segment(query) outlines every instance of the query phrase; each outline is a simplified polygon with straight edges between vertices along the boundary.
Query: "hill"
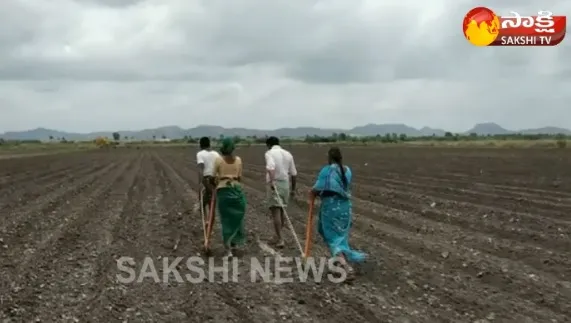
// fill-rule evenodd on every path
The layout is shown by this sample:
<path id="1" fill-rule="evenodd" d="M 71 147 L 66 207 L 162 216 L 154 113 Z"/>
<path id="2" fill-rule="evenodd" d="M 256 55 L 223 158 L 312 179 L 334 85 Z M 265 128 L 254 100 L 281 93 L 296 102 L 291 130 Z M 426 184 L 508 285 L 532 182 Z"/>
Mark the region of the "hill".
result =
<path id="1" fill-rule="evenodd" d="M 378 134 L 383 135 L 389 133 L 404 134 L 410 137 L 427 136 L 443 136 L 446 132 L 445 130 L 426 127 L 419 129 L 403 124 L 368 124 L 363 126 L 358 126 L 351 129 L 326 129 L 310 127 L 283 128 L 272 130 L 251 129 L 243 128 L 224 128 L 219 126 L 203 125 L 188 129 L 184 129 L 177 126 L 168 126 L 150 129 L 136 130 L 118 130 L 122 138 L 126 138 L 138 140 L 145 140 L 158 139 L 163 137 L 173 139 L 183 138 L 189 136 L 194 138 L 204 136 L 212 137 L 227 136 L 236 136 L 245 137 L 252 136 L 263 137 L 272 135 L 282 137 L 300 138 L 308 135 L 329 136 L 335 133 L 344 133 L 356 136 L 374 136 Z M 75 141 L 92 140 L 100 136 L 112 138 L 112 131 L 101 131 L 89 133 L 75 133 L 43 128 L 37 128 L 32 130 L 2 133 L 0 137 L 6 140 L 46 140 L 62 138 Z M 479 123 L 463 134 L 475 133 L 479 135 L 495 135 L 519 133 L 524 134 L 560 134 L 571 135 L 571 130 L 549 126 L 535 129 L 508 130 L 495 123 Z"/>
<path id="2" fill-rule="evenodd" d="M 523 129 L 515 131 L 506 129 L 495 123 L 481 123 L 476 125 L 469 130 L 464 133 L 466 134 L 475 133 L 479 135 L 496 135 L 521 134 L 529 135 L 538 134 L 551 134 L 553 135 L 558 134 L 571 135 L 571 131 L 567 129 L 555 127 L 546 127 L 527 129 Z"/>

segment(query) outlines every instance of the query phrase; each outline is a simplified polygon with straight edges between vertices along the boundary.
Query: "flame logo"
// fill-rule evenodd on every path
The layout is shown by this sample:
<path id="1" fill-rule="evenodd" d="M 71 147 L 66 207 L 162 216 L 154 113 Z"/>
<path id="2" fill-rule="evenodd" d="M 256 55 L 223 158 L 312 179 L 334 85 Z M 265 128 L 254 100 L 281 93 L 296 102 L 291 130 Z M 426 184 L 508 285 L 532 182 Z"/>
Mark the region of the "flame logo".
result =
<path id="1" fill-rule="evenodd" d="M 487 46 L 493 43 L 497 38 L 499 34 L 500 24 L 499 18 L 494 12 L 487 8 L 483 7 L 473 8 L 465 17 L 463 25 L 464 34 L 467 40 L 472 44 L 476 46 Z"/>

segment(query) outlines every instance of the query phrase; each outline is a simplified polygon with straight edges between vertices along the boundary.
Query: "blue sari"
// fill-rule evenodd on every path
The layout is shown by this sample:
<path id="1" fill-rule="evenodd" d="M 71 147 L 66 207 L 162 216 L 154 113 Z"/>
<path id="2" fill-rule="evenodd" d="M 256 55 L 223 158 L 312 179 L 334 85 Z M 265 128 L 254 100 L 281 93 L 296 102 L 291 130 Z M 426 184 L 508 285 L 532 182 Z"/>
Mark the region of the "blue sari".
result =
<path id="1" fill-rule="evenodd" d="M 321 199 L 321 206 L 319 212 L 318 232 L 328 246 L 333 257 L 343 254 L 347 261 L 355 263 L 363 262 L 367 256 L 365 253 L 351 249 L 349 246 L 349 234 L 352 221 L 352 212 L 351 193 L 350 189 L 352 177 L 352 173 L 349 167 L 344 166 L 346 180 L 348 186 L 344 187 L 341 177 L 341 171 L 339 165 L 335 164 L 331 164 L 322 168 L 314 185 L 312 190 L 316 191 Z"/>

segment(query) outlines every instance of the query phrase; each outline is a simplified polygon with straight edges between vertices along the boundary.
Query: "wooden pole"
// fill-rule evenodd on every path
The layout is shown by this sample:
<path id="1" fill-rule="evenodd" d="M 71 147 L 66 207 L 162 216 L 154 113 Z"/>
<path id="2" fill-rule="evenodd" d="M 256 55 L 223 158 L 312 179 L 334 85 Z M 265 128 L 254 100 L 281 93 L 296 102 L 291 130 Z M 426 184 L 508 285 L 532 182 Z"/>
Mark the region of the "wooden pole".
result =
<path id="1" fill-rule="evenodd" d="M 315 196 L 311 196 L 313 197 L 310 197 L 309 206 L 309 210 L 306 228 L 305 246 L 304 251 L 304 260 L 308 258 L 310 254 L 311 250 L 312 242 L 312 237 L 314 222 L 314 217 L 313 212 L 315 200 Z"/>
<path id="2" fill-rule="evenodd" d="M 209 250 L 210 244 L 210 240 L 213 228 L 213 226 L 215 215 L 215 209 L 216 195 L 214 192 L 211 200 L 209 213 L 207 227 L 207 232 L 205 242 L 205 246 L 204 246 L 206 250 Z"/>
<path id="3" fill-rule="evenodd" d="M 204 203 L 204 187 L 200 192 L 200 197 L 199 201 L 200 205 L 200 211 L 203 227 L 203 236 L 205 242 L 207 239 L 207 215 L 205 214 Z"/>

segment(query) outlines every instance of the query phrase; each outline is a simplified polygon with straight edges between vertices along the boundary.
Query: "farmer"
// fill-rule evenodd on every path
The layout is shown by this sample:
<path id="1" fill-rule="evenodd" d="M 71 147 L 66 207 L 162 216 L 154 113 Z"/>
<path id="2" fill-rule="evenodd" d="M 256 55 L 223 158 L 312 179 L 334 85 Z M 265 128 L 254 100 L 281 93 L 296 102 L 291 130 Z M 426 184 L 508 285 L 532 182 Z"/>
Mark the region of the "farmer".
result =
<path id="1" fill-rule="evenodd" d="M 241 158 L 233 154 L 235 147 L 234 142 L 229 138 L 224 138 L 220 151 L 223 156 L 216 158 L 215 169 L 215 175 L 218 183 L 216 189 L 216 196 L 217 206 L 222 228 L 223 241 L 227 257 L 232 257 L 236 250 L 236 246 L 245 243 L 244 219 L 246 210 L 246 199 L 241 187 L 240 183 L 242 175 L 242 163 Z"/>
<path id="2" fill-rule="evenodd" d="M 352 175 L 350 168 L 342 164 L 342 156 L 339 148 L 333 146 L 328 153 L 328 165 L 323 167 L 319 173 L 316 181 L 310 193 L 314 198 L 318 197 L 322 200 L 319 212 L 318 232 L 329 247 L 332 257 L 338 257 L 341 264 L 346 270 L 348 277 L 353 277 L 354 270 L 349 263 L 358 263 L 364 261 L 367 256 L 365 253 L 351 249 L 348 242 L 350 229 L 352 221 L 351 187 Z"/>
<path id="3" fill-rule="evenodd" d="M 210 139 L 207 137 L 202 137 L 199 142 L 200 148 L 201 150 L 197 153 L 196 157 L 198 169 L 198 179 L 199 187 L 198 192 L 202 193 L 202 206 L 203 214 L 208 214 L 209 207 L 215 186 L 214 169 L 216 159 L 221 156 L 217 152 L 211 149 Z"/>
<path id="4" fill-rule="evenodd" d="M 284 208 L 286 208 L 290 197 L 295 195 L 297 171 L 296 169 L 294 159 L 291 153 L 280 146 L 278 137 L 273 136 L 266 139 L 266 144 L 268 149 L 265 154 L 266 172 L 266 181 L 269 187 L 267 191 L 268 204 L 273 220 L 275 235 L 274 243 L 279 248 L 284 248 L 284 242 L 282 234 L 282 230 L 285 224 Z M 291 177 L 291 190 L 290 187 L 290 175 Z"/>

